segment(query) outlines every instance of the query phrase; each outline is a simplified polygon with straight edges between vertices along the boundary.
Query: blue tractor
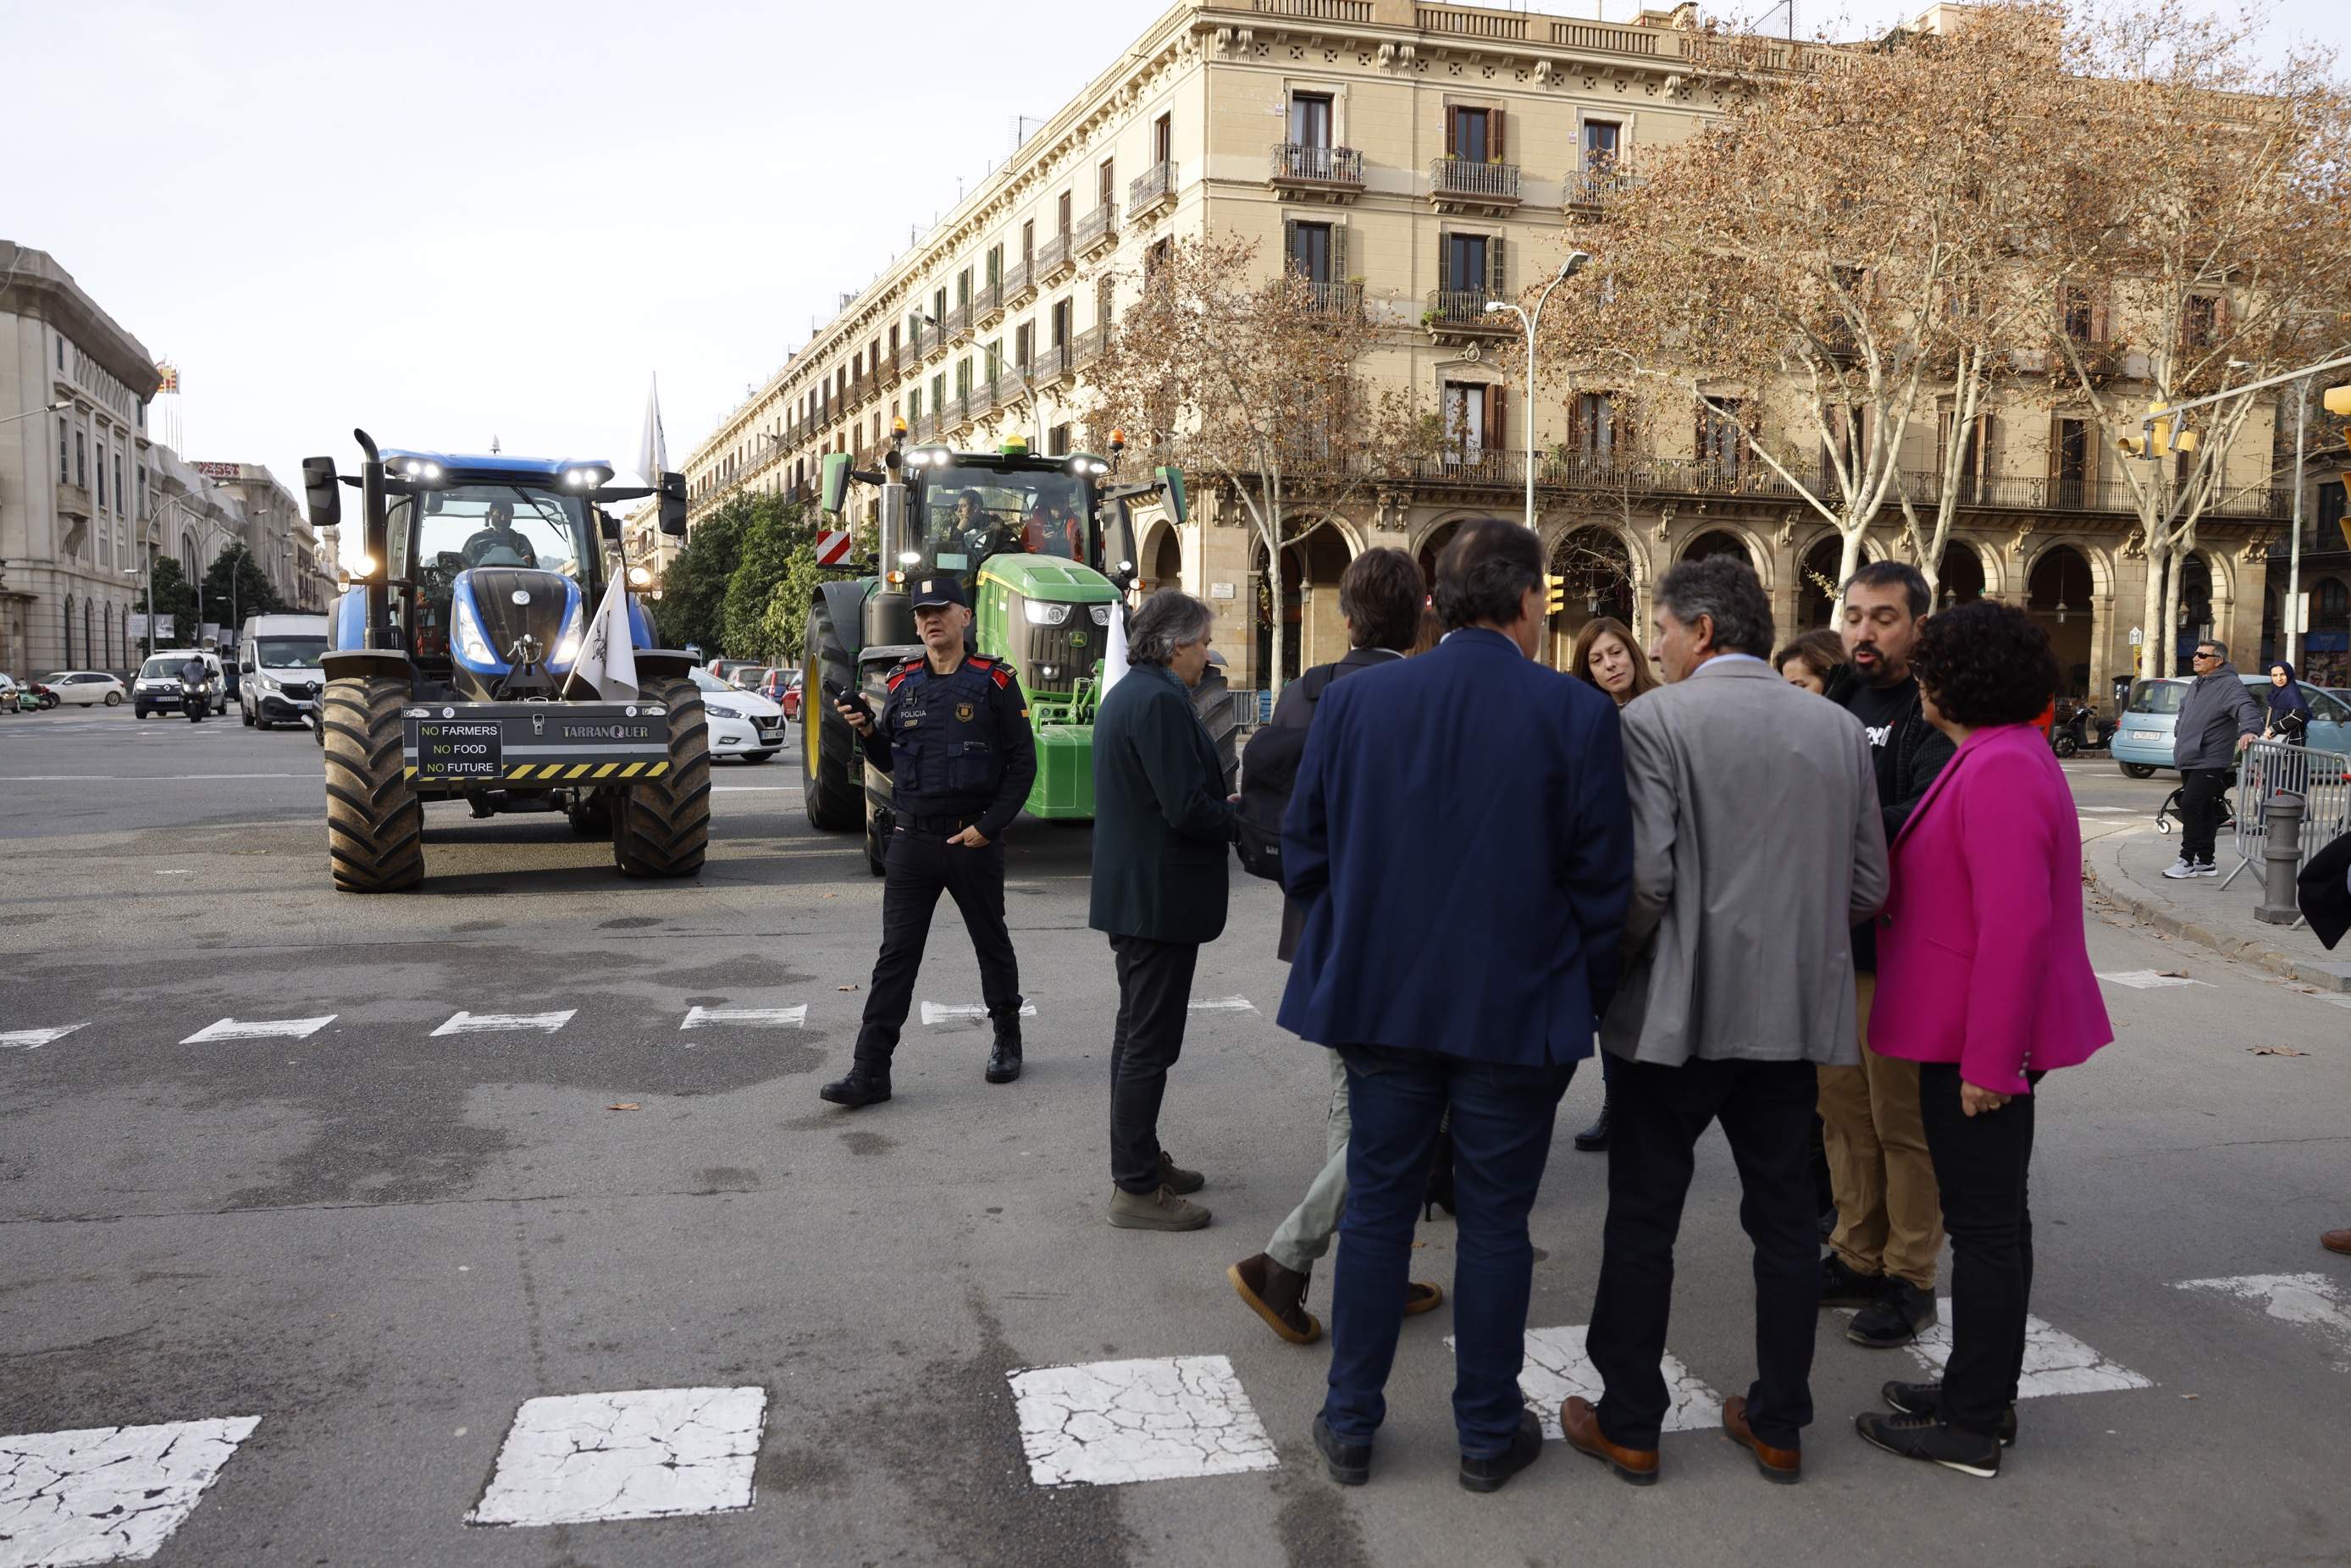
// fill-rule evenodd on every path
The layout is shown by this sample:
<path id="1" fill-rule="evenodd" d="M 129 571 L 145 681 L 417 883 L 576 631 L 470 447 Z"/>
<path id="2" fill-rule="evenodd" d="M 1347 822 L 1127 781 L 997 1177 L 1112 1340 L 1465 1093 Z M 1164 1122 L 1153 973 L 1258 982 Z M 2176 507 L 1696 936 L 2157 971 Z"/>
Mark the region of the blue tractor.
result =
<path id="1" fill-rule="evenodd" d="M 607 504 L 658 494 L 661 530 L 674 536 L 685 532 L 684 478 L 664 472 L 654 488 L 615 484 L 612 465 L 600 461 L 380 450 L 364 431 L 354 432 L 364 457 L 357 475 L 340 476 L 330 457 L 304 461 L 309 520 L 319 529 L 340 524 L 343 484 L 360 492 L 363 546 L 333 611 L 320 714 L 331 873 L 340 891 L 405 891 L 423 882 L 423 803 L 464 800 L 478 818 L 502 812 L 564 812 L 580 835 L 610 837 L 621 875 L 666 878 L 696 873 L 705 857 L 710 789 L 705 717 L 688 653 L 655 649 L 649 618 L 632 594 L 624 606 L 636 694 L 608 701 L 585 679 L 601 670 L 611 686 L 615 620 L 598 617 L 613 573 L 623 572 L 620 524 Z"/>

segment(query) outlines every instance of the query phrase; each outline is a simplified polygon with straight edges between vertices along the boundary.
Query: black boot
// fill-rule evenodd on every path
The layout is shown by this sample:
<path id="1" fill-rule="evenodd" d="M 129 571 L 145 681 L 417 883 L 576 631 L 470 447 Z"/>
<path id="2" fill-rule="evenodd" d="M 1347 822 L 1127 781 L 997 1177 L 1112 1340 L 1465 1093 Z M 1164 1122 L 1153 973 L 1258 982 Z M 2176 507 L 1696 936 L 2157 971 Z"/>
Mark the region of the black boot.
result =
<path id="1" fill-rule="evenodd" d="M 1576 1150 L 1585 1152 L 1604 1152 L 1609 1148 L 1612 1121 L 1612 1108 L 1609 1099 L 1604 1095 L 1604 1103 L 1594 1121 L 1573 1137 L 1573 1146 Z"/>
<path id="2" fill-rule="evenodd" d="M 1022 1062 L 1022 1040 L 1019 1015 L 996 1019 L 994 1044 L 985 1070 L 985 1081 L 992 1085 L 1011 1083 L 1020 1075 Z"/>
<path id="3" fill-rule="evenodd" d="M 875 1072 L 862 1064 L 853 1064 L 848 1075 L 841 1079 L 823 1085 L 820 1092 L 822 1100 L 852 1109 L 888 1101 L 891 1097 L 891 1086 L 886 1073 Z"/>

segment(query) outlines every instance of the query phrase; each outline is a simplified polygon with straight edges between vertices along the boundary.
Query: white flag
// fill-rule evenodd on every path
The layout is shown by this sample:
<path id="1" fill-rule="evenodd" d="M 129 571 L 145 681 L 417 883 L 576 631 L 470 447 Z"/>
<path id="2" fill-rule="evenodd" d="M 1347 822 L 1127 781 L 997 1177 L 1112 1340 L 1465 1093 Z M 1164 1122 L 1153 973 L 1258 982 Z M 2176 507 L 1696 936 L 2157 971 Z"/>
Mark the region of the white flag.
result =
<path id="1" fill-rule="evenodd" d="M 1107 644 L 1102 662 L 1101 694 L 1106 697 L 1113 687 L 1129 668 L 1125 623 L 1125 605 L 1123 599 L 1113 603 L 1109 625 Z"/>
<path id="2" fill-rule="evenodd" d="M 662 472 L 666 467 L 665 441 L 658 408 L 657 374 L 653 379 L 650 391 L 641 441 L 640 476 L 647 485 L 659 487 Z"/>
<path id="3" fill-rule="evenodd" d="M 641 696 L 633 654 L 629 613 L 629 599 L 623 576 L 616 574 L 585 629 L 581 649 L 571 673 L 574 679 L 593 688 L 597 695 L 603 700 L 635 699 Z"/>

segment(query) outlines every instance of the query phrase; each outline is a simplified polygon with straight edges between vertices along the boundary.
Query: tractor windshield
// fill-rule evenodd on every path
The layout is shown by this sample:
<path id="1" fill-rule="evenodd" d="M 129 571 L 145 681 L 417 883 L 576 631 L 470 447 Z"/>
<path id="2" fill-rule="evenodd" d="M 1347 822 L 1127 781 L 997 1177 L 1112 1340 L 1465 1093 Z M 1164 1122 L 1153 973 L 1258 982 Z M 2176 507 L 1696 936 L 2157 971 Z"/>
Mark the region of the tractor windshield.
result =
<path id="1" fill-rule="evenodd" d="M 458 571 L 482 566 L 530 567 L 559 573 L 584 583 L 583 562 L 589 558 L 587 514 L 581 497 L 513 484 L 470 483 L 398 499 L 392 510 L 391 531 L 396 552 L 412 526 L 408 508 L 421 505 L 421 515 L 414 518 L 413 562 L 420 577 L 453 578 Z"/>
<path id="2" fill-rule="evenodd" d="M 987 557 L 1001 554 L 1024 554 L 1058 557 L 1099 566 L 1102 556 L 1099 523 L 1092 516 L 1090 484 L 1056 465 L 1028 470 L 953 465 L 934 469 L 924 476 L 918 516 L 910 520 L 914 548 L 921 553 L 920 567 L 955 573 L 969 584 Z"/>

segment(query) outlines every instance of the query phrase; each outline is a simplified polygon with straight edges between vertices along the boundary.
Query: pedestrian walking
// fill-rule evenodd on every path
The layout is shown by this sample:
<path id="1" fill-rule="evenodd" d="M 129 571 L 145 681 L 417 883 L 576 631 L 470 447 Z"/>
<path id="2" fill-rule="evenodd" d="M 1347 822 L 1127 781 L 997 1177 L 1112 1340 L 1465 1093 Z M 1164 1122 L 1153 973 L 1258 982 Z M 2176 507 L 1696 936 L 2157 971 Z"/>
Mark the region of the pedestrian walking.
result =
<path id="1" fill-rule="evenodd" d="M 1329 1391 L 1312 1435 L 1329 1474 L 1344 1485 L 1366 1481 L 1402 1319 L 1416 1214 L 1447 1113 L 1457 1169 L 1456 1382 L 1453 1403 L 1464 1487 L 1491 1491 L 1540 1455 L 1541 1429 L 1518 1391 L 1533 1255 L 1526 1221 L 1548 1158 L 1557 1104 L 1614 989 L 1631 853 L 1615 708 L 1595 690 L 1533 661 L 1544 630 L 1543 560 L 1536 535 L 1514 522 L 1481 518 L 1463 524 L 1438 561 L 1435 599 L 1449 632 L 1432 652 L 1333 683 L 1321 699 L 1284 828 L 1286 885 L 1308 908 L 1279 1016 L 1282 1026 L 1343 1056 L 1353 1122 L 1331 1326 Z"/>
<path id="2" fill-rule="evenodd" d="M 2314 714 L 2292 664 L 2279 660 L 2269 667 L 2270 688 L 2266 694 L 2266 713 L 2262 739 L 2300 745 Z"/>
<path id="3" fill-rule="evenodd" d="M 2195 679 L 2180 704 L 2175 725 L 2174 761 L 2181 774 L 2181 846 L 2179 859 L 2161 874 L 2171 880 L 2219 876 L 2214 854 L 2220 826 L 2229 815 L 2228 793 L 2238 753 L 2262 733 L 2267 722 L 2263 708 L 2228 660 L 2226 645 L 2209 639 L 2199 642 L 2190 659 Z"/>
<path id="4" fill-rule="evenodd" d="M 1277 802 L 1286 806 L 1321 696 L 1334 680 L 1403 659 L 1416 639 L 1427 587 L 1412 556 L 1393 548 L 1372 548 L 1358 556 L 1342 576 L 1337 591 L 1352 649 L 1336 662 L 1310 669 L 1285 687 L 1270 722 L 1252 738 L 1243 758 L 1243 814 L 1253 818 L 1260 794 L 1268 813 Z M 1229 1265 L 1227 1276 L 1242 1300 L 1284 1341 L 1303 1345 L 1320 1339 L 1323 1326 L 1306 1308 L 1312 1268 L 1327 1252 L 1338 1228 L 1347 1192 L 1346 1168 L 1351 1122 L 1344 1063 L 1337 1051 L 1327 1051 L 1331 1086 L 1325 1122 L 1325 1162 L 1297 1207 L 1278 1226 L 1264 1251 Z M 1304 918 L 1304 902 L 1286 897 L 1277 957 L 1290 961 Z M 1415 1281 L 1406 1286 L 1405 1315 L 1424 1314 L 1441 1303 L 1443 1292 L 1434 1283 Z"/>
<path id="5" fill-rule="evenodd" d="M 1024 696 L 1010 665 L 966 651 L 971 613 L 956 576 L 920 579 L 912 596 L 916 628 L 925 653 L 900 663 L 887 678 L 888 698 L 877 717 L 858 699 L 836 701 L 836 709 L 860 735 L 866 762 L 893 780 L 893 797 L 885 857 L 882 941 L 848 1075 L 820 1089 L 820 1098 L 853 1110 L 891 1099 L 891 1062 L 908 1013 L 939 894 L 952 897 L 972 939 L 994 1040 L 983 1075 L 990 1085 L 1013 1082 L 1022 1070 L 1019 961 L 1005 921 L 1003 833 L 1021 809 L 1035 777 L 1036 758 Z"/>
<path id="6" fill-rule="evenodd" d="M 1121 992 L 1111 1054 L 1111 1225 L 1129 1229 L 1183 1231 L 1207 1225 L 1211 1210 L 1186 1198 L 1206 1184 L 1201 1173 L 1178 1167 L 1158 1141 L 1158 1120 L 1169 1071 L 1180 1055 L 1199 948 L 1224 930 L 1228 894 L 1227 860 L 1237 826 L 1217 753 L 1190 700 L 1208 663 L 1213 616 L 1207 604 L 1175 590 L 1161 590 L 1144 603 L 1128 629 L 1128 669 L 1100 703 L 1094 729 L 1095 823 L 1089 924 L 1109 936 Z"/>
<path id="7" fill-rule="evenodd" d="M 2034 1257 L 2027 1176 L 2044 1075 L 2085 1062 L 2114 1036 L 2085 947 L 2078 815 L 2065 777 L 2032 722 L 2059 679 L 2046 635 L 2021 607 L 1978 600 L 1938 614 L 1924 627 L 1914 658 L 1929 719 L 1957 750 L 1892 846 L 1892 894 L 1878 924 L 1880 977 L 1868 1036 L 1881 1055 L 1917 1063 L 1922 1116 L 1954 1255 L 1949 1355 L 1940 1383 L 1887 1382 L 1882 1395 L 1893 1413 L 1864 1413 L 1855 1422 L 1862 1438 L 1886 1451 L 1983 1478 L 1998 1474 L 2002 1449 L 2013 1441 Z"/>
<path id="8" fill-rule="evenodd" d="M 1771 610 L 1760 581 L 1745 562 L 1719 556 L 1672 567 L 1656 588 L 1657 657 L 1669 683 L 1625 708 L 1624 732 L 1635 842 L 1625 977 L 1602 1027 L 1603 1052 L 1615 1059 L 1618 1133 L 1610 1148 L 1603 1259 L 1585 1346 L 1605 1386 L 1599 1404 L 1570 1397 L 1561 1417 L 1568 1443 L 1640 1485 L 1658 1479 L 1658 1438 L 1671 1399 L 1663 1373 L 1677 1240 L 1699 1137 L 1719 1120 L 1741 1181 L 1740 1220 L 1754 1247 L 1757 1374 L 1746 1395 L 1726 1400 L 1722 1425 L 1771 1480 L 1801 1478 L 1801 1433 L 1813 1414 L 1810 1391 L 1819 1282 L 1815 1201 L 1809 1165 L 1818 1064 L 1850 1065 L 1858 1057 L 1851 927 L 1875 915 L 1886 892 L 1886 848 L 1869 743 L 1852 715 L 1794 690 L 1770 668 Z"/>
<path id="9" fill-rule="evenodd" d="M 1917 1068 L 1872 1050 L 1865 1027 L 1877 981 L 1874 929 L 1865 922 L 1852 932 L 1860 1017 L 1865 1021 L 1857 1065 L 1823 1064 L 1819 1069 L 1819 1107 L 1838 1218 L 1822 1269 L 1821 1305 L 1858 1309 L 1845 1330 L 1848 1340 L 1870 1348 L 1907 1345 L 1937 1319 L 1936 1272 L 1943 1238 L 1932 1166 L 1919 1117 Z M 1845 585 L 1839 627 L 1847 669 L 1825 694 L 1861 722 L 1870 744 L 1885 840 L 1890 843 L 1951 753 L 1951 743 L 1926 720 L 1909 659 L 1932 598 L 1923 576 L 1908 564 L 1888 560 L 1866 565 Z"/>
<path id="10" fill-rule="evenodd" d="M 1786 682 L 1816 695 L 1824 695 L 1844 668 L 1844 644 L 1838 633 L 1823 628 L 1806 632 L 1774 654 L 1771 665 Z"/>
<path id="11" fill-rule="evenodd" d="M 1594 617 L 1580 629 L 1572 647 L 1569 673 L 1597 687 L 1622 710 L 1635 698 L 1656 689 L 1659 683 L 1647 656 L 1628 627 L 1610 617 Z M 1572 1137 L 1573 1147 L 1582 1152 L 1606 1152 L 1612 1123 L 1610 1092 L 1614 1073 L 1613 1060 L 1604 1051 L 1600 1056 L 1603 1083 L 1603 1104 L 1594 1120 Z"/>

